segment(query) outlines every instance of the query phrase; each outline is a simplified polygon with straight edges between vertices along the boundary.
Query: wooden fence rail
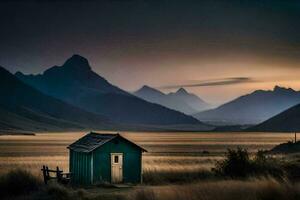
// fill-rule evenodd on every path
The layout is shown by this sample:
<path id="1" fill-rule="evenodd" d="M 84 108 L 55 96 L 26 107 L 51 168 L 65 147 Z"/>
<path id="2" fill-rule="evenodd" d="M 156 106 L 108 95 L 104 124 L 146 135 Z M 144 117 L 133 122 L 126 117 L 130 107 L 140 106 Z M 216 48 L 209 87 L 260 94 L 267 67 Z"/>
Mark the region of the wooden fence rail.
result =
<path id="1" fill-rule="evenodd" d="M 50 169 L 49 170 L 48 166 L 43 165 L 42 169 L 41 170 L 43 174 L 43 179 L 45 184 L 48 184 L 48 181 L 52 179 L 56 179 L 58 183 L 61 183 L 66 184 L 70 182 L 71 174 L 72 173 L 63 173 L 63 170 L 60 170 L 58 166 L 57 165 L 56 170 Z M 49 175 L 52 174 L 53 174 L 53 176 Z"/>

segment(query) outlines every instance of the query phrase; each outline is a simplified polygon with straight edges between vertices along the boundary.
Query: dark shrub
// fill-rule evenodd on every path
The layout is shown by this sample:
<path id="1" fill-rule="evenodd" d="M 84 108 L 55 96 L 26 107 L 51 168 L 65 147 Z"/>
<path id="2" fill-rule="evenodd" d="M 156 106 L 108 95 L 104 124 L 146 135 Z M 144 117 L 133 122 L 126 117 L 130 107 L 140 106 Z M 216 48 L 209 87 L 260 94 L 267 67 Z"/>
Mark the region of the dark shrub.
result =
<path id="1" fill-rule="evenodd" d="M 249 152 L 245 149 L 237 148 L 237 150 L 228 149 L 225 160 L 216 163 L 216 167 L 212 170 L 218 175 L 223 176 L 227 176 L 233 178 L 245 178 L 251 176 L 272 176 L 278 178 L 282 178 L 283 174 L 284 174 L 278 161 L 270 157 L 267 157 L 263 151 L 258 151 L 252 160 L 250 159 Z"/>
<path id="2" fill-rule="evenodd" d="M 17 169 L 18 170 L 13 170 L 6 174 L 1 176 L 0 179 L 0 195 L 1 197 L 14 196 L 26 194 L 28 194 L 34 191 L 37 191 L 41 185 L 41 181 L 30 173 L 28 171 Z"/>
<path id="3" fill-rule="evenodd" d="M 238 148 L 239 149 L 235 150 L 228 149 L 225 160 L 217 162 L 216 164 L 216 168 L 213 169 L 218 175 L 234 177 L 246 177 L 249 173 L 251 169 L 251 165 L 248 152 L 244 149 Z"/>

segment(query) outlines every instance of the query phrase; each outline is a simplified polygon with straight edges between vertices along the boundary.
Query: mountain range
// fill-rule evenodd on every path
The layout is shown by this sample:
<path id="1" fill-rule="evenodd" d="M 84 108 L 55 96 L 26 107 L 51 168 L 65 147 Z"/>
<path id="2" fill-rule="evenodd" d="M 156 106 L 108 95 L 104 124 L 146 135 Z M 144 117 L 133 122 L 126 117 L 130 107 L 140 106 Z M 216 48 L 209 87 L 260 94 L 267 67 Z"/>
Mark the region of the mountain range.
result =
<path id="1" fill-rule="evenodd" d="M 300 131 L 300 104 L 297 105 L 292 107 L 273 117 L 263 122 L 262 123 L 248 129 L 248 131 L 268 132 L 295 132 Z"/>
<path id="2" fill-rule="evenodd" d="M 92 129 L 145 130 L 211 130 L 215 127 L 201 122 L 208 122 L 212 124 L 227 125 L 224 130 L 235 129 L 239 125 L 259 124 L 245 130 L 254 131 L 300 131 L 300 92 L 294 90 L 277 86 L 272 90 L 257 90 L 250 94 L 244 95 L 216 108 L 196 113 L 194 117 L 187 115 L 209 107 L 205 101 L 181 88 L 176 92 L 167 94 L 146 85 L 132 94 L 113 85 L 92 70 L 87 59 L 78 55 L 74 55 L 61 66 L 55 66 L 38 75 L 28 75 L 18 72 L 14 75 L 0 66 L 0 131 L 56 131 Z"/>
<path id="3" fill-rule="evenodd" d="M 237 98 L 214 109 L 209 110 L 198 113 L 193 116 L 202 121 L 217 125 L 253 124 L 257 124 L 262 122 L 299 103 L 300 103 L 300 92 L 294 90 L 290 88 L 286 88 L 275 86 L 273 90 L 257 90 L 250 94 L 245 95 Z"/>
<path id="4" fill-rule="evenodd" d="M 20 80 L 44 94 L 60 100 L 93 114 L 103 116 L 112 121 L 119 124 L 156 125 L 181 125 L 179 124 L 206 126 L 194 118 L 177 111 L 170 109 L 160 105 L 148 102 L 133 95 L 111 84 L 92 70 L 87 59 L 79 55 L 74 55 L 61 66 L 55 66 L 50 68 L 41 74 L 35 75 L 26 75 L 18 71 L 15 75 Z"/>
<path id="5" fill-rule="evenodd" d="M 0 128 L 1 130 L 10 131 L 47 131 L 51 130 L 53 131 L 87 129 L 105 129 L 113 125 L 106 117 L 88 112 L 76 107 L 70 105 L 62 101 L 43 94 L 37 90 L 25 84 L 4 68 L 0 67 Z"/>
<path id="6" fill-rule="evenodd" d="M 159 104 L 164 106 L 184 113 L 190 115 L 207 109 L 210 108 L 210 105 L 197 96 L 191 93 L 189 93 L 183 88 L 178 89 L 178 91 L 174 93 L 170 93 L 166 94 L 158 90 L 145 85 L 141 88 L 135 92 L 133 94 L 137 96 L 138 97 L 150 102 Z"/>

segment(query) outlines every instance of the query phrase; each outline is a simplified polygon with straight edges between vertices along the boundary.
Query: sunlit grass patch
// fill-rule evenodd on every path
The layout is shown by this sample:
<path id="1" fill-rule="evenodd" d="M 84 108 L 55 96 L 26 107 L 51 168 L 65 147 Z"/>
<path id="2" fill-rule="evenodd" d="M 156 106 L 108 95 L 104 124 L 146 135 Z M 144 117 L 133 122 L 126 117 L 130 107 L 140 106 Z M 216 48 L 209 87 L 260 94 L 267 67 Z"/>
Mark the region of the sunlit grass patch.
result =
<path id="1" fill-rule="evenodd" d="M 147 199 L 152 200 L 195 200 L 239 200 L 243 199 L 252 200 L 296 200 L 300 198 L 300 185 L 298 184 L 293 185 L 287 182 L 279 182 L 273 179 L 267 178 L 269 179 L 255 179 L 244 181 L 233 180 L 213 181 L 203 181 L 197 184 L 175 185 L 160 186 L 143 188 L 130 195 L 130 199 L 137 200 Z"/>

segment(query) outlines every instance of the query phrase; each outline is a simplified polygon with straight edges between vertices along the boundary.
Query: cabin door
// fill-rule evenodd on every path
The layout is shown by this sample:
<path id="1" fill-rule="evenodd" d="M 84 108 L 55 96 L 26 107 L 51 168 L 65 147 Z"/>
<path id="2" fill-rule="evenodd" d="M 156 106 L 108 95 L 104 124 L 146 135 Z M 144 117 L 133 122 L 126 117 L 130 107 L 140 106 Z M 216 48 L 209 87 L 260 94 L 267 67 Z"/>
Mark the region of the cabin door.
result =
<path id="1" fill-rule="evenodd" d="M 123 180 L 123 154 L 121 153 L 111 153 L 111 179 L 112 183 L 121 183 Z"/>

